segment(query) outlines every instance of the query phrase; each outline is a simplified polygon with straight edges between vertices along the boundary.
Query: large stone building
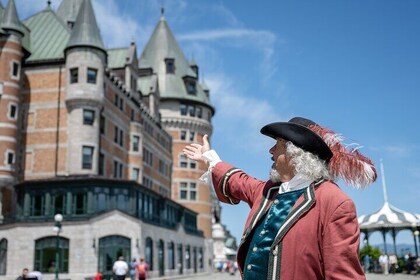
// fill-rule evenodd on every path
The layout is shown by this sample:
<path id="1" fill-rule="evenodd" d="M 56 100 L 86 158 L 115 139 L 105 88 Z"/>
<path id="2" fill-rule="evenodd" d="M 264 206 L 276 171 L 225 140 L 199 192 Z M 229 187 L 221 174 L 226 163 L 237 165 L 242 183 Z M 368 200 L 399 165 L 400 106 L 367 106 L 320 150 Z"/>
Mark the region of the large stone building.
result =
<path id="1" fill-rule="evenodd" d="M 56 12 L 49 6 L 23 21 L 19 18 L 14 0 L 9 0 L 6 7 L 0 6 L 0 275 L 0 279 L 10 279 L 18 274 L 23 267 L 42 271 L 48 280 L 53 278 L 56 265 L 64 279 L 82 279 L 100 271 L 109 274 L 116 258 L 121 255 L 127 260 L 144 256 L 151 266 L 151 276 L 173 275 L 199 273 L 211 270 L 213 265 L 212 218 L 218 205 L 208 185 L 197 180 L 207 167 L 190 161 L 183 156 L 181 150 L 189 142 L 200 141 L 204 134 L 211 134 L 214 109 L 209 100 L 209 89 L 199 80 L 199 69 L 196 63 L 185 58 L 162 13 L 161 18 L 140 57 L 134 42 L 125 48 L 107 49 L 102 40 L 90 0 L 63 0 Z M 54 216 L 57 212 L 64 216 L 61 231 L 53 232 Z M 59 255 L 56 264 L 56 247 Z"/>

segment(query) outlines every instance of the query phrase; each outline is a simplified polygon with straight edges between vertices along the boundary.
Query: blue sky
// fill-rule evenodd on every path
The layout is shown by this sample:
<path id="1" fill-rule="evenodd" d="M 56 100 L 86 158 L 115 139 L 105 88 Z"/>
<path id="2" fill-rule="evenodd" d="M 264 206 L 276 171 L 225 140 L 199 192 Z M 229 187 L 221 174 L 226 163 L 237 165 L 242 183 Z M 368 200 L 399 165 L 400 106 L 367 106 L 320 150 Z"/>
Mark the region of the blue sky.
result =
<path id="1" fill-rule="evenodd" d="M 420 129 L 418 123 L 420 119 L 420 20 L 420 1 L 414 0 L 327 1 L 323 0 L 280 1 L 276 0 L 259 2 L 247 0 L 211 1 L 197 0 L 162 1 L 130 0 L 92 0 L 103 38 L 107 47 L 127 46 L 133 38 L 137 41 L 139 55 L 159 20 L 161 4 L 165 6 L 165 17 L 188 59 L 193 57 L 200 67 L 201 75 L 211 90 L 211 98 L 217 112 L 213 120 L 214 130 L 211 142 L 222 158 L 258 178 L 266 179 L 271 162 L 268 150 L 274 142 L 258 133 L 262 126 L 272 121 L 285 121 L 294 116 L 304 116 L 343 135 L 346 143 L 356 142 L 363 146 L 362 152 L 375 162 L 379 171 L 379 161 L 383 158 L 389 202 L 396 207 L 409 212 L 420 213 L 420 141 Z M 354 190 L 339 181 L 340 186 L 355 202 L 359 215 L 372 213 L 384 205 L 381 176 L 376 182 L 365 190 Z M 222 220 L 237 238 L 241 235 L 249 207 L 242 204 L 234 207 L 223 205 Z M 16 0 L 20 17 L 24 19 L 46 7 L 46 0 L 20 0 Z M 412 243 L 411 233 L 404 231 L 397 236 L 397 241 Z M 380 234 L 372 235 L 371 243 L 381 243 Z M 57 7 L 60 1 L 52 0 L 53 9 Z M 7 0 L 1 0 L 4 7 Z"/>

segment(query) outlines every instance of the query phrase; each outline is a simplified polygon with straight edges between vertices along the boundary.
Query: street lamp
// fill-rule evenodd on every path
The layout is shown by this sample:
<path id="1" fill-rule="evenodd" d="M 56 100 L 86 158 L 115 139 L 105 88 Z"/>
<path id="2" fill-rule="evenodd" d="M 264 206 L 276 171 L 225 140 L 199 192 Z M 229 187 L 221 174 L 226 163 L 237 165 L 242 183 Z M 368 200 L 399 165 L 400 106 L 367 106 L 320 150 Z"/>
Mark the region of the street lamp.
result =
<path id="1" fill-rule="evenodd" d="M 53 229 L 55 233 L 56 231 L 56 237 L 55 256 L 55 280 L 59 280 L 58 276 L 59 266 L 59 235 L 61 231 L 62 226 L 61 222 L 63 221 L 63 215 L 59 214 L 57 214 L 54 216 L 55 224 Z"/>

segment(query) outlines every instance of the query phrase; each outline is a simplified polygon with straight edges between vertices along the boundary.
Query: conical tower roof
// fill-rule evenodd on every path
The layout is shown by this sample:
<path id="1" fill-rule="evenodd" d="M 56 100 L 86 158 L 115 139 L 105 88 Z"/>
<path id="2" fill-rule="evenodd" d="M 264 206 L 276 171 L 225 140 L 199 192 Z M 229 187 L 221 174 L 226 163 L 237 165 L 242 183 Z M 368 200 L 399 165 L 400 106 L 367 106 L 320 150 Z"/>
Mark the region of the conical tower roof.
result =
<path id="1" fill-rule="evenodd" d="M 58 17 L 62 19 L 64 23 L 73 22 L 75 22 L 81 5 L 83 1 L 84 0 L 63 0 L 58 8 L 56 13 Z"/>
<path id="2" fill-rule="evenodd" d="M 170 99 L 184 99 L 202 103 L 208 106 L 214 111 L 207 96 L 197 81 L 196 86 L 196 94 L 192 95 L 187 92 L 184 80 L 185 77 L 190 77 L 197 80 L 197 76 L 191 67 L 189 62 L 184 55 L 171 30 L 164 16 L 162 15 L 158 24 L 157 25 L 140 58 L 139 64 L 139 68 L 145 68 L 152 67 L 155 73 L 157 73 L 159 78 L 159 87 L 161 100 Z M 175 66 L 175 73 L 166 73 L 166 59 L 173 59 Z"/>
<path id="3" fill-rule="evenodd" d="M 2 15 L 1 19 L 0 28 L 4 30 L 12 30 L 20 33 L 24 36 L 25 30 L 23 25 L 19 19 L 16 7 L 15 2 L 14 0 L 9 0 L 9 1 Z"/>
<path id="4" fill-rule="evenodd" d="M 94 47 L 102 50 L 106 52 L 98 26 L 91 2 L 90 0 L 83 0 L 82 4 L 79 10 L 68 44 L 67 45 L 67 49 L 73 47 L 83 46 Z"/>
<path id="5" fill-rule="evenodd" d="M 3 8 L 2 4 L 0 0 L 0 34 L 4 34 L 5 33 L 3 29 L 2 31 L 1 25 L 3 17 L 4 7 Z"/>

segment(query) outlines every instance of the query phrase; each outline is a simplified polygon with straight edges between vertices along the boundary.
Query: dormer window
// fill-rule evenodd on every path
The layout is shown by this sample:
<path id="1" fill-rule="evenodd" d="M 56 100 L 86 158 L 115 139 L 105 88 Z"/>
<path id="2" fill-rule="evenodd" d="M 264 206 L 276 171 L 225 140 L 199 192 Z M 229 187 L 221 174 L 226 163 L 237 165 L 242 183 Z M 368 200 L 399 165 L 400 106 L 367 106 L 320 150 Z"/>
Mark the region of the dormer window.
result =
<path id="1" fill-rule="evenodd" d="M 174 59 L 165 59 L 166 67 L 166 73 L 169 74 L 174 74 L 175 72 L 175 66 Z"/>
<path id="2" fill-rule="evenodd" d="M 186 85 L 187 93 L 190 95 L 196 95 L 196 82 L 192 80 L 186 80 Z"/>

